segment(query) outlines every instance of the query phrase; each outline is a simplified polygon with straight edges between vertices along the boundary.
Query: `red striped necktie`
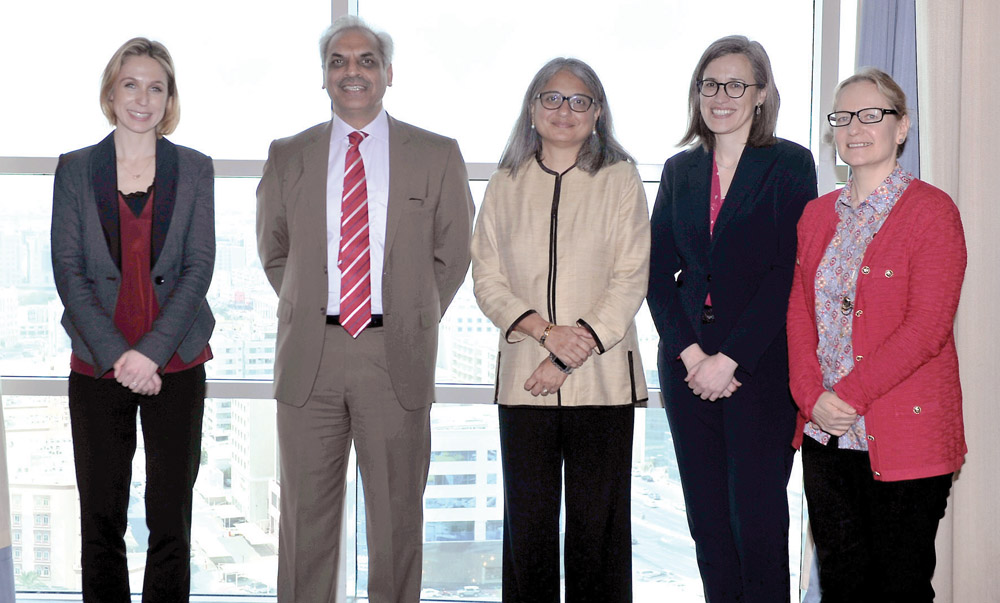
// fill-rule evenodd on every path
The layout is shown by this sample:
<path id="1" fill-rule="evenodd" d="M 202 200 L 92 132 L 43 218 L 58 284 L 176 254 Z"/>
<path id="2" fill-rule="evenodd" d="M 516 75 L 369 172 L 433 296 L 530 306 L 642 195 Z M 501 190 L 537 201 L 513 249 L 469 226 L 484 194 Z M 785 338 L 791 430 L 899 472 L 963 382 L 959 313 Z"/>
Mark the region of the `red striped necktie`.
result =
<path id="1" fill-rule="evenodd" d="M 361 141 L 366 137 L 366 133 L 356 131 L 349 134 L 350 145 L 346 153 L 345 170 L 341 211 L 341 234 L 338 263 L 341 273 L 340 325 L 355 339 L 371 321 L 371 298 L 369 224 L 366 180 L 363 161 L 359 148 Z"/>

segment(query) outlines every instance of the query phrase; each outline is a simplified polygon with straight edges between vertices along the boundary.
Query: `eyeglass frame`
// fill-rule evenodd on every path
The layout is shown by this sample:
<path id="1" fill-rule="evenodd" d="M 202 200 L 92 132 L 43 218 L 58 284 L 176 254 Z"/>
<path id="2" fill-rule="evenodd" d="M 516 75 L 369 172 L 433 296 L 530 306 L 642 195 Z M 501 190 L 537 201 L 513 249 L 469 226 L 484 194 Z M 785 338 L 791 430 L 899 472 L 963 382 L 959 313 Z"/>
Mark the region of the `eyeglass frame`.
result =
<path id="1" fill-rule="evenodd" d="M 726 96 L 732 99 L 742 98 L 746 93 L 748 87 L 759 87 L 763 88 L 766 84 L 756 83 L 747 83 L 737 80 L 731 80 L 727 82 L 721 82 L 711 79 L 704 79 L 696 82 L 696 87 L 700 95 L 710 99 L 717 96 L 720 89 L 724 89 Z M 728 92 L 730 84 L 738 84 L 743 86 L 743 91 L 739 96 L 734 96 Z M 716 86 L 716 93 L 708 95 L 703 92 L 703 85 L 706 83 L 714 83 Z"/>
<path id="2" fill-rule="evenodd" d="M 858 110 L 857 112 L 844 110 L 831 112 L 827 116 L 827 120 L 830 126 L 836 128 L 849 126 L 857 116 L 859 123 L 867 125 L 879 123 L 884 120 L 885 115 L 894 115 L 899 116 L 900 112 L 894 109 L 889 108 L 871 107 Z M 875 110 L 882 112 L 878 120 L 872 121 L 862 121 L 860 117 L 860 112 Z M 850 115 L 850 119 L 845 124 L 835 124 L 833 116 L 839 113 L 841 114 L 845 113 Z"/>
<path id="3" fill-rule="evenodd" d="M 569 103 L 569 107 L 573 112 L 580 113 L 586 113 L 593 107 L 596 101 L 593 97 L 583 94 L 575 94 L 567 96 L 555 90 L 543 91 L 535 95 L 535 100 L 538 100 L 544 109 L 552 111 L 560 109 L 564 103 L 574 98 L 583 98 L 589 100 L 589 105 L 584 109 L 580 110 L 574 109 L 572 102 Z M 558 105 L 552 108 L 546 107 L 542 99 L 543 95 L 559 95 L 561 99 Z"/>

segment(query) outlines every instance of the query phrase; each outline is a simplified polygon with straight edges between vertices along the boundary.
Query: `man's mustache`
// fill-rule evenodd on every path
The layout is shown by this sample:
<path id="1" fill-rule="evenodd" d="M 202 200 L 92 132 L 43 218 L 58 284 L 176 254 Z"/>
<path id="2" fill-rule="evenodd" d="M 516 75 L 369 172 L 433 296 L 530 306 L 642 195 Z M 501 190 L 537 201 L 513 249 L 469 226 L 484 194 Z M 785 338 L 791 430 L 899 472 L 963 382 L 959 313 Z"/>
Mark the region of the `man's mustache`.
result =
<path id="1" fill-rule="evenodd" d="M 337 86 L 341 87 L 354 85 L 371 86 L 371 82 L 361 77 L 354 76 L 352 77 L 347 77 L 343 78 L 337 82 Z"/>

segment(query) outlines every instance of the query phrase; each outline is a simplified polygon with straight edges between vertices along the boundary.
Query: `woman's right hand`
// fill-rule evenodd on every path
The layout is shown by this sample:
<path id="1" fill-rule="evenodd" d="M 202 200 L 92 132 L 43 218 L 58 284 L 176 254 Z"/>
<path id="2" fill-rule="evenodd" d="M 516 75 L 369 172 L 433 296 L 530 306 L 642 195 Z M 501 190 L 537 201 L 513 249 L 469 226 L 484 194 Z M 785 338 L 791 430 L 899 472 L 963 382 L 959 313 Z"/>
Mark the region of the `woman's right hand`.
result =
<path id="1" fill-rule="evenodd" d="M 818 425 L 823 431 L 835 436 L 840 436 L 847 432 L 857 419 L 857 413 L 853 407 L 838 397 L 835 393 L 827 391 L 820 395 L 812 411 L 812 421 Z"/>
<path id="2" fill-rule="evenodd" d="M 580 368 L 593 352 L 596 343 L 588 330 L 581 327 L 555 326 L 548 331 L 544 345 L 545 349 L 553 354 L 572 368 Z"/>
<path id="3" fill-rule="evenodd" d="M 551 325 L 536 312 L 531 312 L 524 317 L 514 327 L 517 331 L 527 335 L 539 342 L 545 334 L 544 348 L 553 354 L 568 366 L 574 368 L 579 368 L 590 356 L 597 345 L 590 332 L 584 327 Z"/>

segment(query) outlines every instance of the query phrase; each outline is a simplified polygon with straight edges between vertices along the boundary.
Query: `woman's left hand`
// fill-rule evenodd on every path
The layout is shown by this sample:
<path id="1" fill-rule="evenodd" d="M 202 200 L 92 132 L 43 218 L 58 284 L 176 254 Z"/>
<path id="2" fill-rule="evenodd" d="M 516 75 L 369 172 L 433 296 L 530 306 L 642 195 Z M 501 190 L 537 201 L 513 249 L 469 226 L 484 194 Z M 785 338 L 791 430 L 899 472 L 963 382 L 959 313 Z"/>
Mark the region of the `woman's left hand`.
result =
<path id="1" fill-rule="evenodd" d="M 524 389 L 530 392 L 532 396 L 544 396 L 556 393 L 569 375 L 563 372 L 558 368 L 547 358 L 542 361 L 529 378 L 524 385 Z"/>
<path id="2" fill-rule="evenodd" d="M 162 383 L 157 371 L 158 367 L 156 363 L 140 352 L 133 350 L 128 350 L 113 365 L 114 373 L 116 381 L 133 392 L 142 395 L 155 395 L 159 393 Z"/>
<path id="3" fill-rule="evenodd" d="M 714 401 L 721 397 L 730 397 L 741 384 L 734 376 L 738 363 L 721 352 L 707 357 L 696 364 L 690 369 L 685 379 L 692 392 L 704 400 Z"/>

